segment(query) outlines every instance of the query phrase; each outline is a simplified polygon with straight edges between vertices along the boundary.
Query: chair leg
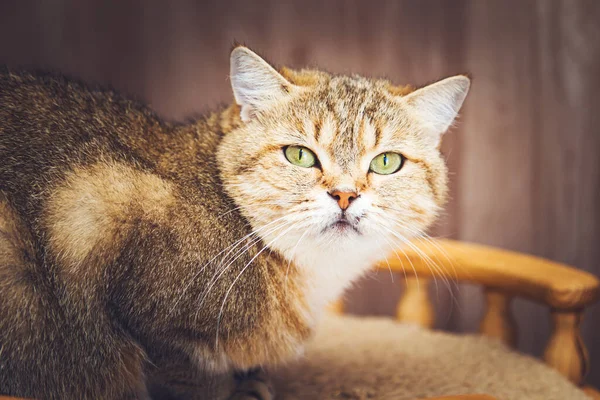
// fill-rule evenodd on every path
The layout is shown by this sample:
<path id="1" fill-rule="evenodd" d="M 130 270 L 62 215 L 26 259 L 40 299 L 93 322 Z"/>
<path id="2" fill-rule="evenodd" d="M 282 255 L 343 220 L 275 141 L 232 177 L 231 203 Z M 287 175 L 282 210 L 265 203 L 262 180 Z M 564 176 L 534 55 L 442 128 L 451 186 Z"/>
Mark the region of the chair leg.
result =
<path id="1" fill-rule="evenodd" d="M 494 289 L 486 288 L 485 293 L 486 303 L 486 311 L 480 325 L 480 332 L 486 336 L 496 338 L 514 348 L 516 344 L 517 333 L 516 324 L 510 308 L 510 304 L 512 299 L 509 295 Z"/>
<path id="2" fill-rule="evenodd" d="M 580 334 L 580 326 L 582 318 L 582 310 L 570 311 L 566 311 L 553 309 L 551 314 L 553 325 L 553 333 L 547 346 L 544 355 L 544 359 L 546 363 L 556 369 L 574 383 L 580 386 L 586 373 L 589 369 L 589 361 L 587 352 Z"/>
<path id="3" fill-rule="evenodd" d="M 432 328 L 434 324 L 434 311 L 430 300 L 428 291 L 429 283 L 429 279 L 425 278 L 421 278 L 417 279 L 409 276 L 405 281 L 405 291 L 397 306 L 396 318 L 400 321 L 409 323 L 413 323 L 426 328 Z"/>

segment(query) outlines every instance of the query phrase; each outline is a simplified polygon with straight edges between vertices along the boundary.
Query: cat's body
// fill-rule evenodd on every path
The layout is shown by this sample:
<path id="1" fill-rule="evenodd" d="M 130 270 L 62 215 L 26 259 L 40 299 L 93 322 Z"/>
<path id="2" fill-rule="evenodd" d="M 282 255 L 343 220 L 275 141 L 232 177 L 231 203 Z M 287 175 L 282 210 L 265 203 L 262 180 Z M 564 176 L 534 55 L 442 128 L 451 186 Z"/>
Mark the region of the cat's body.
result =
<path id="1" fill-rule="evenodd" d="M 297 168 L 273 177 L 258 169 L 263 155 L 287 145 L 278 138 L 261 139 L 262 129 L 252 138 L 246 131 L 259 124 L 288 122 L 304 129 L 300 119 L 290 117 L 272 120 L 277 107 L 295 107 L 291 102 L 307 101 L 304 94 L 259 111 L 253 94 L 246 100 L 243 83 L 233 90 L 239 103 L 191 124 L 179 125 L 165 123 L 150 111 L 109 91 L 94 90 L 64 78 L 3 70 L 0 79 L 0 393 L 27 397 L 69 399 L 104 399 L 147 398 L 151 384 L 178 380 L 178 368 L 191 371 L 241 370 L 291 359 L 300 352 L 324 306 L 385 252 L 359 223 L 369 215 L 364 209 L 359 216 L 348 215 L 356 235 L 343 226 L 318 237 L 330 225 L 315 230 L 284 218 L 307 201 L 295 198 L 303 182 L 290 194 L 277 198 L 269 192 L 279 184 L 294 184 Z M 437 159 L 421 175 L 429 180 L 428 203 L 408 207 L 423 218 L 413 229 L 429 225 L 445 193 L 445 170 Z M 350 123 L 348 112 L 323 98 L 323 110 L 336 116 L 338 128 L 352 129 L 356 115 L 363 115 L 369 103 L 366 97 Z M 350 185 L 363 193 L 371 182 L 357 176 L 357 186 L 340 175 L 317 178 L 324 185 Z M 290 75 L 284 93 L 309 86 L 302 79 L 333 80 L 324 75 Z M 351 93 L 371 93 L 365 82 L 348 79 L 338 85 Z M 322 139 L 332 135 L 330 120 L 313 120 L 311 129 L 323 130 Z M 368 123 L 354 131 L 353 137 L 365 137 Z M 338 161 L 338 172 L 352 172 L 350 166 Z M 364 234 L 364 238 L 347 242 L 345 238 Z M 243 80 L 245 76 L 232 69 L 232 76 Z M 241 57 L 256 57 L 243 48 Z M 337 146 L 357 147 L 356 141 Z M 243 72 L 245 59 L 236 64 Z M 321 173 L 327 169 L 323 155 Z M 230 165 L 228 157 L 237 157 Z"/>
<path id="2" fill-rule="evenodd" d="M 208 263 L 214 257 L 232 259 L 218 254 L 252 231 L 239 214 L 230 198 L 222 192 L 215 160 L 216 148 L 224 129 L 238 122 L 226 112 L 190 126 L 173 126 L 162 123 L 150 112 L 109 92 L 93 91 L 59 78 L 3 73 L 0 98 L 2 129 L 0 178 L 4 210 L 12 210 L 22 229 L 2 240 L 28 237 L 27 250 L 18 260 L 0 265 L 3 303 L 0 307 L 1 363 L 0 386 L 6 392 L 34 397 L 36 385 L 51 387 L 53 380 L 66 380 L 70 385 L 60 399 L 75 388 L 87 389 L 96 398 L 120 398 L 119 382 L 131 374 L 131 380 L 141 379 L 144 353 L 161 349 L 175 355 L 177 350 L 207 344 L 194 351 L 211 353 L 216 337 L 217 318 L 225 293 L 239 271 L 263 246 L 255 246 L 243 253 L 217 282 L 200 304 L 219 263 Z M 306 322 L 283 295 L 276 305 L 268 280 L 282 280 L 277 254 L 263 252 L 252 266 L 253 272 L 239 277 L 220 318 L 220 334 L 239 345 L 250 346 L 248 336 L 261 334 L 263 329 L 286 331 L 296 346 L 307 334 Z M 257 345 L 265 343 L 265 349 L 239 349 L 238 367 L 247 367 L 282 357 L 281 351 L 254 337 Z M 36 363 L 42 363 L 48 376 L 36 376 Z M 78 378 L 84 370 L 92 368 L 85 383 Z M 289 296 L 295 296 L 295 278 L 291 277 Z M 231 255 L 237 255 L 251 239 L 233 249 Z M 206 362 L 219 362 L 219 357 L 206 356 Z M 284 321 L 273 320 L 274 315 L 287 315 Z M 186 265 L 174 271 L 172 265 Z M 28 386 L 32 393 L 20 391 Z"/>

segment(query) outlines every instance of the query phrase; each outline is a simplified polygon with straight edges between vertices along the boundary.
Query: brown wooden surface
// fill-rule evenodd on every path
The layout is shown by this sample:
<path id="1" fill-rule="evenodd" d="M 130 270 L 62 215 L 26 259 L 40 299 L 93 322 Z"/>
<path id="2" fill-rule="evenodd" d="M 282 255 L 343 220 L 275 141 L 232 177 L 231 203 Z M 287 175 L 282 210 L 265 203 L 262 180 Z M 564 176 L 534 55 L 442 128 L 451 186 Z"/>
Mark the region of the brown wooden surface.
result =
<path id="1" fill-rule="evenodd" d="M 486 336 L 494 338 L 499 340 L 511 347 L 516 347 L 517 327 L 510 305 L 512 300 L 512 296 L 507 294 L 500 290 L 489 288 L 484 289 L 486 299 L 485 312 L 482 318 L 479 328 L 479 332 Z"/>
<path id="2" fill-rule="evenodd" d="M 458 126 L 445 139 L 444 148 L 452 174 L 451 199 L 447 212 L 435 232 L 440 235 L 512 249 L 546 257 L 598 274 L 600 270 L 600 95 L 600 2 L 593 0 L 466 0 L 306 1 L 185 0 L 169 2 L 159 0 L 106 2 L 99 0 L 5 0 L 0 2 L 0 63 L 57 68 L 88 80 L 106 83 L 147 100 L 163 115 L 181 119 L 223 101 L 232 101 L 227 78 L 228 49 L 235 38 L 254 47 L 274 61 L 295 66 L 318 65 L 334 72 L 353 72 L 387 76 L 397 82 L 422 83 L 467 70 L 475 79 Z M 440 283 L 433 286 L 438 328 L 477 331 L 485 302 L 480 288 L 464 285 L 448 290 Z M 399 293 L 397 282 L 392 283 L 386 271 L 362 282 L 350 296 L 348 312 L 394 314 Z M 550 322 L 546 308 L 517 298 L 513 305 L 519 328 L 519 348 L 539 356 L 549 336 Z M 588 381 L 600 386 L 600 361 L 600 307 L 589 309 L 581 329 L 584 340 L 589 344 L 592 366 Z"/>
<path id="3" fill-rule="evenodd" d="M 398 305 L 397 318 L 403 322 L 417 323 L 421 326 L 430 327 L 433 316 L 426 288 L 418 283 L 436 276 L 443 281 L 452 278 L 457 281 L 466 281 L 483 286 L 486 294 L 486 309 L 479 330 L 485 335 L 497 338 L 511 346 L 515 345 L 516 327 L 509 307 L 511 296 L 526 297 L 548 306 L 551 310 L 553 325 L 550 339 L 544 351 L 544 361 L 576 385 L 582 385 L 590 365 L 589 356 L 586 346 L 581 337 L 580 328 L 584 310 L 600 298 L 600 280 L 593 275 L 581 270 L 544 259 L 504 250 L 445 239 L 441 240 L 415 241 L 407 244 L 378 264 L 377 269 L 412 273 L 416 276 L 406 279 L 406 289 Z"/>
<path id="4" fill-rule="evenodd" d="M 585 382 L 583 380 L 589 368 L 590 362 L 585 343 L 582 340 L 580 333 L 580 326 L 583 315 L 579 312 L 569 312 L 553 310 L 552 314 L 553 324 L 552 334 L 544 353 L 544 359 L 546 363 L 557 370 L 575 384 L 581 385 Z"/>
<path id="5" fill-rule="evenodd" d="M 419 278 L 409 278 L 404 281 L 404 291 L 403 295 L 398 303 L 396 310 L 396 319 L 403 322 L 415 324 L 425 328 L 432 328 L 435 320 L 435 312 L 428 291 L 430 280 L 423 276 Z"/>
<path id="6" fill-rule="evenodd" d="M 594 388 L 589 386 L 583 388 L 584 392 L 593 400 L 600 400 L 600 392 Z"/>
<path id="7" fill-rule="evenodd" d="M 497 289 L 505 293 L 509 293 L 534 300 L 554 308 L 564 310 L 577 310 L 591 305 L 600 298 L 600 279 L 590 273 L 576 269 L 570 266 L 533 256 L 486 246 L 445 239 L 431 241 L 415 241 L 389 256 L 377 265 L 379 269 L 410 273 L 414 273 L 419 277 L 435 277 L 442 280 L 449 278 L 458 281 L 466 281 L 489 288 Z"/>

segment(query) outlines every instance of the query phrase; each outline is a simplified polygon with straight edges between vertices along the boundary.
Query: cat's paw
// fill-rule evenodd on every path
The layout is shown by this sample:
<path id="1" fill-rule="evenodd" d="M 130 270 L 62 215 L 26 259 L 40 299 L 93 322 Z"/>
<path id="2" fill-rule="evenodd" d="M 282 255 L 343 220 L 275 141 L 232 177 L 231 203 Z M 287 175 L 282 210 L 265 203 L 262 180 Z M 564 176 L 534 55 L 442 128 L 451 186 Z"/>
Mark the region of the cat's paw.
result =
<path id="1" fill-rule="evenodd" d="M 239 373 L 235 376 L 237 384 L 234 392 L 228 400 L 274 400 L 275 396 L 273 388 L 267 375 L 261 368 L 255 369 Z"/>

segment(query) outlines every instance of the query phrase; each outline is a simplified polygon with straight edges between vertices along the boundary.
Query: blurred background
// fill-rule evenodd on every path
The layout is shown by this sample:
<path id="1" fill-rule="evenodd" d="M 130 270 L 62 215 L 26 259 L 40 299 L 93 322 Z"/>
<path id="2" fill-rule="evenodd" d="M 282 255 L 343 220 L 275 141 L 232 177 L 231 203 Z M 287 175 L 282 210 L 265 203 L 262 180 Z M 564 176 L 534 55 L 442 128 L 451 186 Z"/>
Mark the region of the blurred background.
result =
<path id="1" fill-rule="evenodd" d="M 496 0 L 328 1 L 238 0 L 206 1 L 0 0 L 0 64 L 59 70 L 90 82 L 106 84 L 147 102 L 161 115 L 178 121 L 232 100 L 228 79 L 228 55 L 234 40 L 245 43 L 278 65 L 294 67 L 317 66 L 335 73 L 355 73 L 386 77 L 397 83 L 420 85 L 457 73 L 470 72 L 475 80 L 456 128 L 446 135 L 443 149 L 451 171 L 451 200 L 440 223 L 431 231 L 432 235 L 481 243 L 544 256 L 600 275 L 600 0 Z M 439 328 L 459 332 L 476 330 L 483 310 L 481 289 L 464 285 L 448 288 L 441 283 L 433 292 Z M 367 277 L 348 294 L 350 311 L 359 314 L 392 314 L 401 290 L 401 275 L 392 282 L 388 272 Z M 540 356 L 549 336 L 549 314 L 546 308 L 520 299 L 512 302 L 519 328 L 519 349 Z M 593 307 L 584 318 L 583 335 L 593 361 L 588 382 L 600 387 L 600 307 Z"/>

